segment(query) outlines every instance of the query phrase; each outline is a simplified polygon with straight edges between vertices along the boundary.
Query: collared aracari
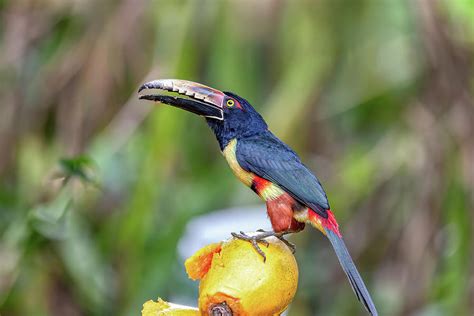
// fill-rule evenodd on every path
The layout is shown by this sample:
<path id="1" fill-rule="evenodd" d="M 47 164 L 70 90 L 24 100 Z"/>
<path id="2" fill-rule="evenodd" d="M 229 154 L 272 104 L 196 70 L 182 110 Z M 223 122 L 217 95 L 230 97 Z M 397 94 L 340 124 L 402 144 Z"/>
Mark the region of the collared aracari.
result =
<path id="1" fill-rule="evenodd" d="M 256 236 L 248 236 L 242 233 L 232 235 L 252 241 L 258 251 L 257 241 L 263 242 L 263 238 L 273 235 L 281 238 L 285 233 L 301 231 L 307 223 L 316 228 L 328 237 L 356 295 L 371 315 L 377 315 L 377 311 L 369 293 L 346 247 L 335 218 L 330 208 L 326 194 L 318 179 L 301 161 L 297 154 L 287 145 L 270 132 L 266 123 L 259 113 L 244 99 L 230 92 L 224 92 L 196 83 L 183 80 L 166 79 L 153 81 L 143 84 L 138 91 L 146 94 L 140 94 L 140 99 L 155 101 L 180 108 L 204 117 L 217 138 L 220 148 L 230 167 L 239 180 L 249 187 L 265 201 L 273 232 L 264 232 Z"/>

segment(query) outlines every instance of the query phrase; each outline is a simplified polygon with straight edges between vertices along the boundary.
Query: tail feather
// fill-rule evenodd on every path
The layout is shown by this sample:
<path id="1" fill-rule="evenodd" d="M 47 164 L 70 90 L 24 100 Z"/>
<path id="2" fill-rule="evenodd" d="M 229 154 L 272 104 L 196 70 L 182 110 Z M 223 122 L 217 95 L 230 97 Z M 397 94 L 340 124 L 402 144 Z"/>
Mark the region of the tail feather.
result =
<path id="1" fill-rule="evenodd" d="M 348 278 L 353 290 L 357 297 L 360 302 L 362 302 L 369 313 L 374 316 L 378 315 L 376 308 L 366 287 L 348 251 L 342 238 L 339 234 L 330 229 L 325 228 L 326 235 L 330 241 L 333 247 L 341 265 Z"/>

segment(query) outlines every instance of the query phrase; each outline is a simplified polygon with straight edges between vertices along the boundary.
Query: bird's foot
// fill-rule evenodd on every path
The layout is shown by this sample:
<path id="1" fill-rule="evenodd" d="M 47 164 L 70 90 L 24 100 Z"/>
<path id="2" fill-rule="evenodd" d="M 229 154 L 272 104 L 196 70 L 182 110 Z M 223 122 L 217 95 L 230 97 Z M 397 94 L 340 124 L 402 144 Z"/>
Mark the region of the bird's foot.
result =
<path id="1" fill-rule="evenodd" d="M 292 252 L 294 254 L 296 250 L 296 246 L 295 245 L 284 238 L 285 235 L 292 233 L 292 231 L 285 231 L 277 233 L 273 231 L 265 231 L 262 229 L 260 229 L 256 231 L 259 232 L 269 235 L 267 237 L 273 236 L 277 238 L 285 244 Z"/>
<path id="2" fill-rule="evenodd" d="M 241 234 L 232 232 L 231 235 L 235 238 L 243 240 L 248 241 L 252 244 L 255 250 L 263 257 L 263 261 L 265 262 L 266 260 L 266 256 L 259 246 L 258 243 L 262 243 L 263 244 L 267 247 L 269 246 L 269 242 L 264 239 L 265 238 L 269 236 L 261 237 L 260 235 L 250 236 L 245 233 L 241 230 L 240 233 Z"/>
<path id="3" fill-rule="evenodd" d="M 273 231 L 265 231 L 262 229 L 258 229 L 257 232 L 267 235 L 269 235 L 267 237 L 273 236 L 279 239 L 290 249 L 292 253 L 295 253 L 296 249 L 296 246 L 292 243 L 285 239 L 283 236 L 293 233 L 293 232 L 289 230 L 277 233 Z"/>
<path id="4" fill-rule="evenodd" d="M 259 233 L 254 235 L 250 236 L 246 234 L 242 231 L 240 233 L 230 233 L 235 238 L 243 240 L 248 241 L 252 244 L 255 250 L 263 257 L 263 261 L 266 262 L 266 256 L 258 244 L 258 243 L 262 243 L 267 247 L 269 246 L 269 242 L 264 239 L 272 236 L 277 238 L 287 245 L 290 250 L 294 253 L 295 251 L 295 245 L 286 240 L 283 236 L 292 232 L 290 231 L 281 232 L 277 233 L 273 231 L 265 231 L 260 229 L 256 231 Z"/>

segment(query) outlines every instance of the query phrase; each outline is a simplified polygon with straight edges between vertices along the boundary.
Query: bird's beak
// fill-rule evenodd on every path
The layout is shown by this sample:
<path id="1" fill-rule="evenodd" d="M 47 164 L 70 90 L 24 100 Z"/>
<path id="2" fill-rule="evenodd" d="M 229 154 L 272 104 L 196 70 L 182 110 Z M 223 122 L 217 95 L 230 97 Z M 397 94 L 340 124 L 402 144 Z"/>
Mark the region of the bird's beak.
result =
<path id="1" fill-rule="evenodd" d="M 145 90 L 146 94 L 140 94 L 139 99 L 154 101 L 177 107 L 204 117 L 220 120 L 224 120 L 223 107 L 226 95 L 220 91 L 195 82 L 175 79 L 163 79 L 161 80 L 156 80 L 143 84 L 139 89 L 139 93 Z"/>

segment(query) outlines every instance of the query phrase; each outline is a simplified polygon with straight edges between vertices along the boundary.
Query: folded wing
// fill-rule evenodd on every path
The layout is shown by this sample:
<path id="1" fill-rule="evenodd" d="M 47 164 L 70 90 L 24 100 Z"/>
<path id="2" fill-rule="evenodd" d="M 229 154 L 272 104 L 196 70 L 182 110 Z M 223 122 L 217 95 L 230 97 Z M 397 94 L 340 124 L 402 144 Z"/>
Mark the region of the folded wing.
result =
<path id="1" fill-rule="evenodd" d="M 242 168 L 276 184 L 298 201 L 310 208 L 321 216 L 327 218 L 327 211 L 330 207 L 325 192 L 316 176 L 303 164 L 295 152 L 270 132 L 238 140 L 236 152 L 237 160 Z"/>

